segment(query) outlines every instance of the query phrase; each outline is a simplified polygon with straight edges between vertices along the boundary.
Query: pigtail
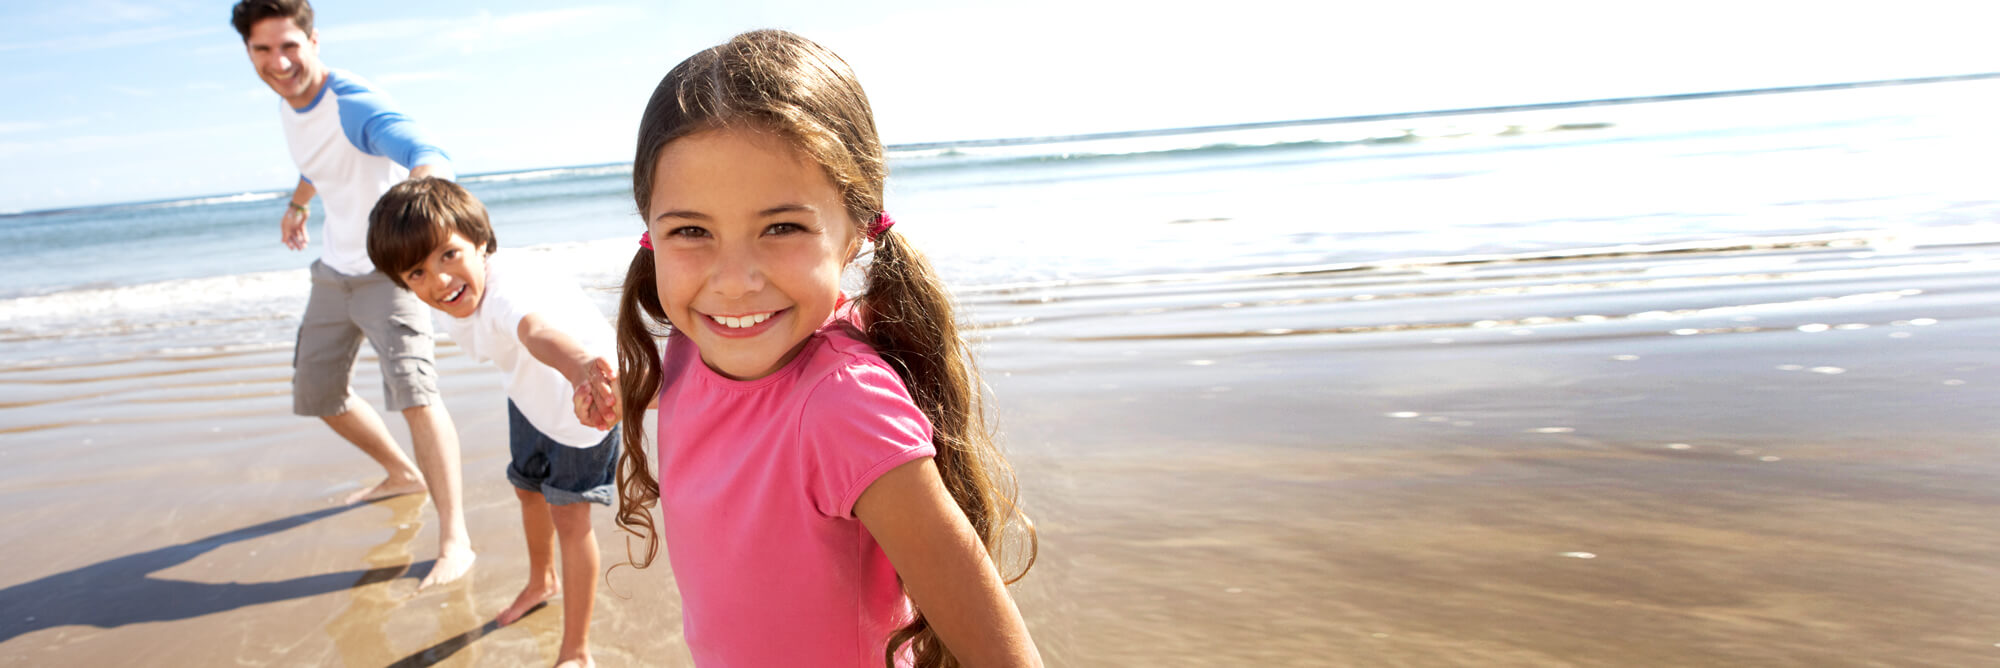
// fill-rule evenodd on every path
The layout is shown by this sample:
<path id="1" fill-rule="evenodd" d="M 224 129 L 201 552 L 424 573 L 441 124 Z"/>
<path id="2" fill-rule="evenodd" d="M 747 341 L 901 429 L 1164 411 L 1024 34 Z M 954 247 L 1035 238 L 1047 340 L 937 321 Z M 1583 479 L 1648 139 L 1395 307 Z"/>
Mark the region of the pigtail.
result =
<path id="1" fill-rule="evenodd" d="M 858 232 L 881 211 L 887 164 L 866 96 L 848 64 L 832 52 L 797 35 L 780 31 L 753 31 L 689 57 L 661 79 L 641 118 L 633 167 L 633 197 L 643 218 L 651 204 L 653 175 L 660 152 L 671 141 L 702 130 L 746 123 L 780 132 L 823 169 L 839 189 Z M 871 235 L 876 243 L 859 306 L 864 337 L 901 378 L 916 404 L 934 426 L 935 463 L 948 490 L 977 533 L 1006 584 L 1016 582 L 1033 565 L 1037 549 L 1034 528 L 1018 507 L 1015 475 L 995 446 L 982 400 L 984 389 L 954 318 L 948 293 L 923 257 L 890 230 Z M 626 278 L 617 325 L 626 447 L 620 467 L 618 526 L 648 542 L 644 561 L 633 560 L 641 568 L 657 557 L 660 536 L 648 507 L 658 503 L 659 485 L 648 466 L 639 425 L 661 389 L 660 353 L 655 341 L 670 331 L 656 291 L 652 253 L 640 252 Z M 911 646 L 918 667 L 946 667 L 959 665 L 919 611 L 913 620 L 890 637 L 884 661 L 893 668 L 899 648 Z M 1016 519 L 1026 538 L 1026 558 L 1012 578 L 1007 575 L 1006 536 Z"/>
<path id="2" fill-rule="evenodd" d="M 638 568 L 646 568 L 656 559 L 660 546 L 660 537 L 651 509 L 659 500 L 659 484 L 651 469 L 643 426 L 647 411 L 655 404 L 661 385 L 661 354 L 656 339 L 670 334 L 657 292 L 653 252 L 640 248 L 631 262 L 622 288 L 616 326 L 619 369 L 623 452 L 617 474 L 619 502 L 615 517 L 616 525 L 645 542 L 644 559 L 634 556 L 628 540 L 628 561 Z"/>
<path id="3" fill-rule="evenodd" d="M 925 258 L 892 230 L 883 230 L 876 240 L 867 274 L 867 291 L 860 301 L 866 338 L 880 356 L 898 372 L 916 404 L 934 426 L 935 465 L 951 495 L 978 535 L 997 569 L 1007 568 L 1005 532 L 1010 522 L 1018 518 L 1028 540 L 1025 561 L 1011 577 L 1002 569 L 1002 580 L 1009 585 L 1021 579 L 1032 566 L 1039 549 L 1034 527 L 1019 507 L 1017 483 L 1012 470 L 996 446 L 987 424 L 980 380 L 969 349 L 958 328 L 949 295 Z M 908 643 L 919 667 L 951 667 L 959 665 L 918 609 L 915 619 L 890 636 L 885 653 L 885 663 L 893 668 L 898 650 Z"/>

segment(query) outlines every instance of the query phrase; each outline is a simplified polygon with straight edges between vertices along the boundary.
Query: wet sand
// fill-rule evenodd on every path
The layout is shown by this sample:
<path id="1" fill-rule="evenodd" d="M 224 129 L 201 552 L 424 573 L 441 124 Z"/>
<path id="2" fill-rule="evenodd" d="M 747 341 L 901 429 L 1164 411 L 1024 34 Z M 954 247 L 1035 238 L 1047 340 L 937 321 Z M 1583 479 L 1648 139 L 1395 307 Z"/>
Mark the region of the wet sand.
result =
<path id="1" fill-rule="evenodd" d="M 1015 593 L 1051 666 L 1367 665 L 1386 666 L 1975 665 L 2000 661 L 2000 454 L 1993 442 L 2000 385 L 1989 337 L 2000 311 L 2000 247 L 1935 247 L 1897 254 L 1837 245 L 1461 265 L 1427 265 L 1040 286 L 963 295 L 1029 509 L 1040 525 L 1041 560 Z M 0 369 L 0 518 L 11 554 L 0 568 L 0 662 L 22 665 L 524 665 L 552 661 L 561 630 L 559 605 L 497 630 L 490 620 L 517 593 L 525 567 L 515 503 L 505 479 L 504 406 L 494 373 L 450 353 L 441 360 L 444 390 L 463 439 L 468 521 L 481 556 L 470 581 L 412 596 L 436 549 L 434 519 L 420 496 L 342 509 L 327 503 L 370 479 L 372 464 L 321 426 L 286 416 L 289 350 Z M 592 647 L 603 665 L 687 665 L 671 575 L 664 562 L 649 570 L 616 569 L 600 593 Z M 625 543 L 606 510 L 595 514 L 606 564 L 621 562 Z M 372 402 L 380 393 L 369 357 L 354 384 Z"/>

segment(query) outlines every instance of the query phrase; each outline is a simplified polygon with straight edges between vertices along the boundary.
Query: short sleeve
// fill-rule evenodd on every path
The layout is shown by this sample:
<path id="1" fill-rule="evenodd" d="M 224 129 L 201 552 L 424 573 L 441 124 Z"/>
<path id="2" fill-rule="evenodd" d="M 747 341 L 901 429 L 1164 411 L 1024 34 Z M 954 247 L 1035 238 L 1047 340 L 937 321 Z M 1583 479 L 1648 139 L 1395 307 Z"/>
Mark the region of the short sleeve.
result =
<path id="1" fill-rule="evenodd" d="M 505 335 L 507 341 L 517 340 L 520 321 L 528 314 L 536 312 L 538 306 L 534 291 L 525 286 L 509 282 L 504 289 L 493 289 L 484 297 L 480 309 L 487 313 L 487 317 L 496 331 Z"/>
<path id="2" fill-rule="evenodd" d="M 817 511 L 828 517 L 853 518 L 853 508 L 860 495 L 880 476 L 902 464 L 935 454 L 930 423 L 914 404 L 899 377 L 885 367 L 859 360 L 823 377 L 804 404 L 800 425 L 808 493 Z"/>

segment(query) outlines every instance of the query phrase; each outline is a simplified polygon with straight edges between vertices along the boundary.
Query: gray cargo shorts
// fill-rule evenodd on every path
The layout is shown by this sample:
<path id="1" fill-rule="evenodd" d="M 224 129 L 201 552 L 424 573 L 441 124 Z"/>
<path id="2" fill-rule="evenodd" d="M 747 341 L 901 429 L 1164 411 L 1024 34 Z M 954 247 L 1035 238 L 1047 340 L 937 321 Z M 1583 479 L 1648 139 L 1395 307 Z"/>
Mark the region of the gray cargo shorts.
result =
<path id="1" fill-rule="evenodd" d="M 295 347 L 293 385 L 294 413 L 301 416 L 326 417 L 342 414 L 352 393 L 349 386 L 361 340 L 365 337 L 379 356 L 387 410 L 395 412 L 440 403 L 433 358 L 434 346 L 429 308 L 410 292 L 399 287 L 378 270 L 362 276 L 346 276 L 317 260 L 310 266 L 311 291 Z"/>

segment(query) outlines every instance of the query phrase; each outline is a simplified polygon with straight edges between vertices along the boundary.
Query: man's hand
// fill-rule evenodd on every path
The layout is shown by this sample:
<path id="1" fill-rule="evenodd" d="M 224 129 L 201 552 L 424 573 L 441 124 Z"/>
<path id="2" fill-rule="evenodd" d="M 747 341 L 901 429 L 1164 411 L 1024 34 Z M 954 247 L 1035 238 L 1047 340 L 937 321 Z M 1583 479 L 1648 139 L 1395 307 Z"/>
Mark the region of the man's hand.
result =
<path id="1" fill-rule="evenodd" d="M 620 420 L 620 403 L 617 373 L 610 361 L 602 357 L 596 357 L 587 365 L 581 382 L 574 383 L 573 405 L 578 422 L 595 429 L 608 429 Z"/>
<path id="2" fill-rule="evenodd" d="M 304 250 L 307 246 L 309 239 L 307 224 L 309 217 L 308 211 L 298 206 L 288 205 L 281 223 L 281 242 L 287 247 L 295 251 Z"/>

